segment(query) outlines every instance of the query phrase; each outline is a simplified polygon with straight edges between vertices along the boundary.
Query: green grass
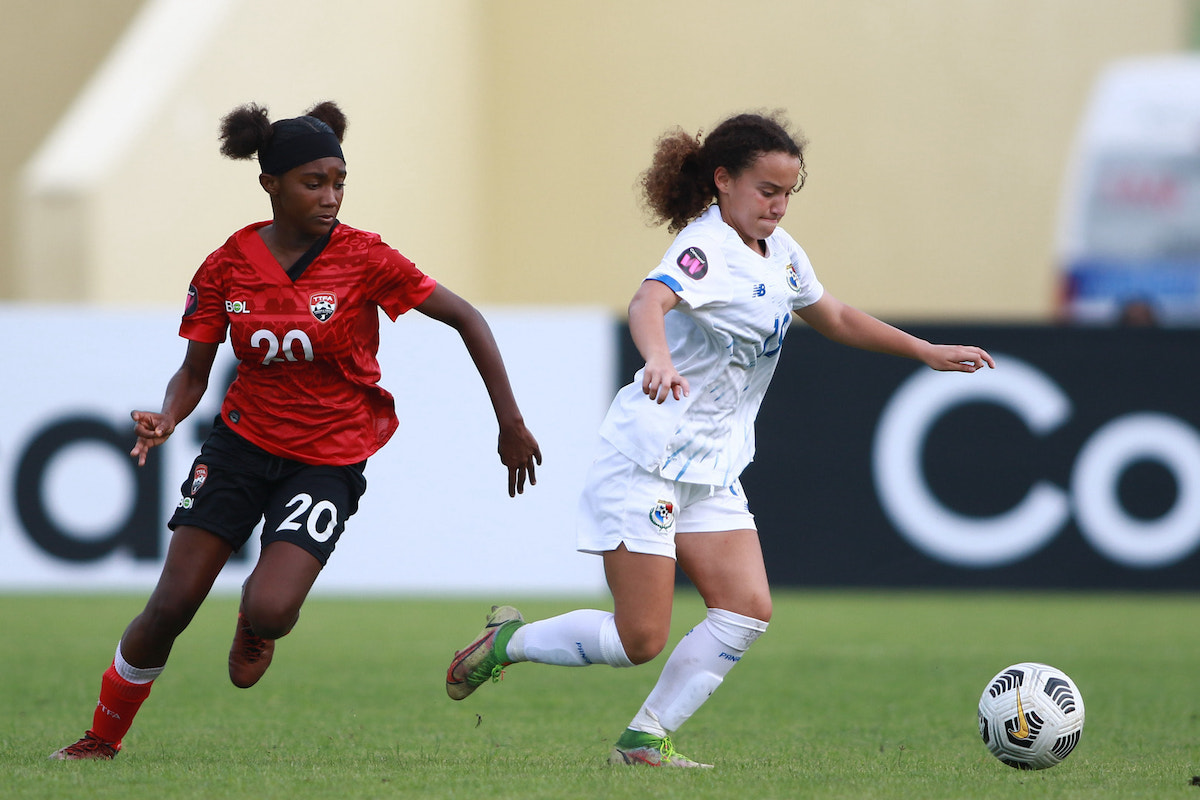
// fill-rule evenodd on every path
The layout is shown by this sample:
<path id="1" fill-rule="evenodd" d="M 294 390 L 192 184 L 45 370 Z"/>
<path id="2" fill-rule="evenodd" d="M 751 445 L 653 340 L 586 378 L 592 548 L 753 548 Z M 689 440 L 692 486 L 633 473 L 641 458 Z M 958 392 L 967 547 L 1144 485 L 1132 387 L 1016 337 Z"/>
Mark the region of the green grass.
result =
<path id="1" fill-rule="evenodd" d="M 234 598 L 211 598 L 180 642 L 115 762 L 51 762 L 45 757 L 89 726 L 99 681 L 124 624 L 141 608 L 142 597 L 1 596 L 0 795 L 6 798 L 447 798 L 833 798 L 1200 798 L 1190 779 L 1200 771 L 1200 596 L 924 593 L 778 592 L 773 625 L 721 688 L 675 738 L 682 753 L 717 764 L 716 770 L 613 769 L 604 764 L 608 748 L 652 686 L 664 658 L 632 670 L 514 665 L 500 686 L 487 686 L 461 704 L 446 699 L 442 681 L 447 658 L 481 625 L 485 601 L 312 599 L 294 633 L 280 643 L 271 672 L 251 691 L 236 690 L 226 680 L 225 661 L 235 613 Z M 1087 721 L 1081 745 L 1062 766 L 1036 773 L 1012 771 L 989 756 L 976 734 L 975 706 L 986 682 L 1003 666 L 1022 660 L 1045 660 L 1073 676 L 1086 701 Z M 596 602 L 501 599 L 516 602 L 530 619 Z M 702 605 L 687 592 L 676 601 L 676 636 L 702 616 Z"/>

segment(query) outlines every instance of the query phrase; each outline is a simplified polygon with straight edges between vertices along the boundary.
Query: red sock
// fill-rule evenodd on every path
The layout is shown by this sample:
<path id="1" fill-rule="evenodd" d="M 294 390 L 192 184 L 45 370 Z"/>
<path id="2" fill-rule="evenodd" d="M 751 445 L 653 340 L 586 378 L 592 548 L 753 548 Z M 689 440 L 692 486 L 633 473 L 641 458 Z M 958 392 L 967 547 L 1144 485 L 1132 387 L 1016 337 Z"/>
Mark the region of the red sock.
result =
<path id="1" fill-rule="evenodd" d="M 93 720 L 92 733 L 104 741 L 118 745 L 131 726 L 134 718 L 143 701 L 148 697 L 153 682 L 138 684 L 127 681 L 118 674 L 114 666 L 109 667 L 103 675 L 101 689 Z"/>

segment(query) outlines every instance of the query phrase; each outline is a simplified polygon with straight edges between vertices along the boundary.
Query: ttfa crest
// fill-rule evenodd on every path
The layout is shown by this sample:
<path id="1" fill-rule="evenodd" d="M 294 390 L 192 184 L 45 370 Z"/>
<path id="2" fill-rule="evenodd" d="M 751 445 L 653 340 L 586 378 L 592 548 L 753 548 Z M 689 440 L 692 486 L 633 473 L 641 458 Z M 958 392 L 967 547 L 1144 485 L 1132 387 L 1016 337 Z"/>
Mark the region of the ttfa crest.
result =
<path id="1" fill-rule="evenodd" d="M 335 312 L 337 307 L 337 299 L 336 294 L 328 292 L 323 292 L 310 295 L 310 310 L 314 317 L 320 322 L 324 322 L 331 318 Z"/>
<path id="2" fill-rule="evenodd" d="M 208 475 L 208 469 L 206 465 L 198 463 L 195 467 L 191 487 L 191 494 L 194 496 L 204 484 Z"/>

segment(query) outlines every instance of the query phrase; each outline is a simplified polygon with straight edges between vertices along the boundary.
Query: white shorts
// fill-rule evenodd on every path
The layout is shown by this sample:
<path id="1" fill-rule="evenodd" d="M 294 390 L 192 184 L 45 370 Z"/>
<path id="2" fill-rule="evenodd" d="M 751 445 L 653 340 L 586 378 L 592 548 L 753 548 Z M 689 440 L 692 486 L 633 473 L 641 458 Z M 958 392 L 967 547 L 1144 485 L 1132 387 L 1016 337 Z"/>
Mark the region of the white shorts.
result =
<path id="1" fill-rule="evenodd" d="M 582 552 L 598 554 L 613 550 L 623 543 L 632 552 L 676 557 L 675 534 L 746 529 L 757 529 L 739 480 L 726 487 L 678 482 L 642 468 L 602 439 L 599 454 L 589 469 L 580 501 L 577 528 L 577 549 Z"/>

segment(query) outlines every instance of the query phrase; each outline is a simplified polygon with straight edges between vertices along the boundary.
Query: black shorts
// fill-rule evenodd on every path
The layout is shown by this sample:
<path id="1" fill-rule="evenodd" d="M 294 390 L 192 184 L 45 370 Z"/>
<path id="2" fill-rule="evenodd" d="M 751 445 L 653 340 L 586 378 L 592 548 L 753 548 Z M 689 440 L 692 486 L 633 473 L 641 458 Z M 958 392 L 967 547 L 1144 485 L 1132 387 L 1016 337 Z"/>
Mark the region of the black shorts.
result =
<path id="1" fill-rule="evenodd" d="M 181 486 L 181 501 L 167 526 L 172 530 L 185 525 L 204 529 L 231 543 L 238 550 L 248 541 L 259 521 L 263 521 L 262 546 L 274 541 L 288 541 L 308 551 L 324 566 L 344 529 L 346 520 L 355 513 L 366 486 L 365 461 L 345 466 L 311 465 L 270 454 L 232 431 L 219 416 L 192 467 L 191 475 Z"/>

